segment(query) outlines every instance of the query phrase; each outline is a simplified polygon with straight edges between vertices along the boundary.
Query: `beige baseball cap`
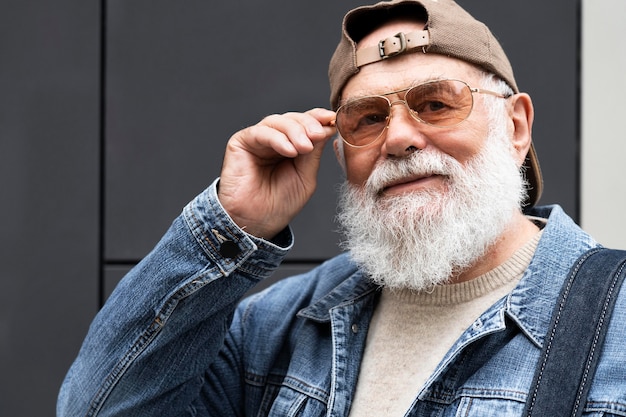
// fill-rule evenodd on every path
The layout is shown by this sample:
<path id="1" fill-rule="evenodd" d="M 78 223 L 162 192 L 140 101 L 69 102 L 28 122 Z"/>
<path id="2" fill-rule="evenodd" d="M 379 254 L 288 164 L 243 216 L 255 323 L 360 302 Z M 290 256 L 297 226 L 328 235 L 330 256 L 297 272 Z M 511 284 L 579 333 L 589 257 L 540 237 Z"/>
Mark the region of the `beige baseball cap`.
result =
<path id="1" fill-rule="evenodd" d="M 494 74 L 506 82 L 517 93 L 519 92 L 510 62 L 500 44 L 485 24 L 477 20 L 452 0 L 391 0 L 353 9 L 346 14 L 343 20 L 341 39 L 331 59 L 329 67 L 330 95 L 331 108 L 338 109 L 341 92 L 348 80 L 359 71 L 360 67 L 402 54 L 416 52 L 441 54 L 459 59 L 475 65 L 487 72 Z M 357 43 L 366 35 L 382 24 L 395 18 L 412 16 L 426 22 L 424 29 L 408 33 L 399 33 L 387 39 L 381 39 L 378 45 L 357 50 Z M 534 146 L 532 143 L 525 162 L 525 174 L 530 186 L 528 199 L 525 204 L 531 208 L 539 201 L 543 188 L 542 175 Z"/>

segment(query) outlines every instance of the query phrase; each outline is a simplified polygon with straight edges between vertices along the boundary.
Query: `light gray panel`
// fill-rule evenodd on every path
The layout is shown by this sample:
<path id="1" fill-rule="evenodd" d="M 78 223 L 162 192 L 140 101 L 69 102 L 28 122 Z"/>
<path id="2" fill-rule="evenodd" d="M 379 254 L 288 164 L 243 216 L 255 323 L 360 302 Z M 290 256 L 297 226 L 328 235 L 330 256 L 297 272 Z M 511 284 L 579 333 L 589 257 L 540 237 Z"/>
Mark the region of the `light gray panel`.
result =
<path id="1" fill-rule="evenodd" d="M 87 0 L 14 0 L 0 3 L 0 92 L 0 189 L 3 193 L 0 208 L 0 257 L 2 290 L 0 298 L 0 416 L 54 416 L 56 397 L 61 381 L 76 353 L 98 305 L 99 247 L 98 222 L 99 194 L 98 89 L 99 3 Z"/>

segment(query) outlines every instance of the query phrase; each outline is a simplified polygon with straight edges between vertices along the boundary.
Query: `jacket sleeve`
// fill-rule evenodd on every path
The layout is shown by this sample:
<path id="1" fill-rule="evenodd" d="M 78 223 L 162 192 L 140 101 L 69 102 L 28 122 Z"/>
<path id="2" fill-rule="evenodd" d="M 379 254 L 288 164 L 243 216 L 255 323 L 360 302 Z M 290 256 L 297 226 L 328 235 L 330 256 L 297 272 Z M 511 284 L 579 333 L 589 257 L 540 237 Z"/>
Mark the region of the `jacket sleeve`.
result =
<path id="1" fill-rule="evenodd" d="M 158 244 L 120 283 L 92 323 L 78 355 L 62 384 L 57 407 L 57 417 L 92 416 L 172 416 L 197 415 L 192 406 L 204 382 L 202 375 L 218 355 L 238 301 L 249 289 L 276 269 L 293 243 L 291 232 L 286 228 L 273 243 L 247 235 L 229 218 L 217 199 L 217 181 L 187 205 Z M 240 375 L 233 375 L 231 380 L 222 383 L 230 385 L 241 380 Z"/>

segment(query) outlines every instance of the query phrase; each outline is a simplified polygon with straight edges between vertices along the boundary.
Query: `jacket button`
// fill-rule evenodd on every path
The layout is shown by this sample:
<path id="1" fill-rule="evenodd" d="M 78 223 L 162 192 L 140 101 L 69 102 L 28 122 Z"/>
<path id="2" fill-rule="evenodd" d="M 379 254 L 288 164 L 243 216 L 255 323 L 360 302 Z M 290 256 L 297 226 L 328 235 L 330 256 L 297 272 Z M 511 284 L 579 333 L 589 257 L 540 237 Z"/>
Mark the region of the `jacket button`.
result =
<path id="1" fill-rule="evenodd" d="M 222 242 L 220 246 L 219 252 L 223 257 L 231 259 L 236 257 L 241 251 L 238 245 L 234 242 L 230 240 L 225 240 L 227 241 Z"/>

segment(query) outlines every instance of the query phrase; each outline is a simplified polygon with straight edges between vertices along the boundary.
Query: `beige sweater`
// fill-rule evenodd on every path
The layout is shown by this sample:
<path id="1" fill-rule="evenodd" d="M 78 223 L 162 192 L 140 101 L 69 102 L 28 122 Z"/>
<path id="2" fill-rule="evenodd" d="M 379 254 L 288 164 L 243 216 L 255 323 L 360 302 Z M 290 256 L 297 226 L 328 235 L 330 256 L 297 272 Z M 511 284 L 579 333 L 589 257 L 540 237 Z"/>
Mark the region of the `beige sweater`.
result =
<path id="1" fill-rule="evenodd" d="M 419 392 L 444 356 L 465 330 L 486 310 L 514 288 L 528 266 L 536 248 L 541 233 L 538 234 L 503 264 L 491 271 L 471 281 L 436 287 L 433 292 L 390 291 L 384 290 L 371 322 L 350 417 L 377 416 L 404 416 Z"/>

